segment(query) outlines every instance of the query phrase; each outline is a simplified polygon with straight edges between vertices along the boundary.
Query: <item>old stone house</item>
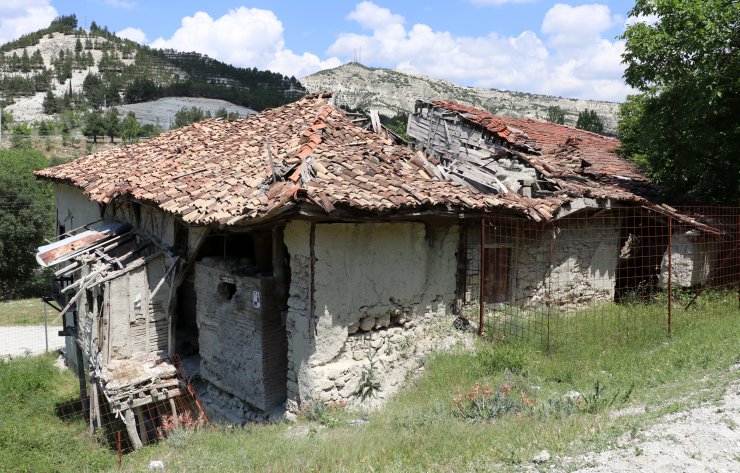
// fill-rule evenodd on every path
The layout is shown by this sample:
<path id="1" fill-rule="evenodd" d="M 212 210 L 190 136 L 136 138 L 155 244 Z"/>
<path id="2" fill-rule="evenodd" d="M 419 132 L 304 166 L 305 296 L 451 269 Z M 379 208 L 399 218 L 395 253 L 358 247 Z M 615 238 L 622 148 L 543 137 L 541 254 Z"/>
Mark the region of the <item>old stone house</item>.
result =
<path id="1" fill-rule="evenodd" d="M 536 247 L 542 223 L 619 206 L 644 208 L 710 229 L 649 201 L 622 180 L 649 187 L 638 172 L 614 156 L 615 140 L 576 132 L 528 122 L 509 125 L 456 104 L 421 104 L 408 124 L 417 152 L 359 126 L 324 95 L 316 95 L 240 120 L 210 119 L 165 133 L 147 142 L 103 151 L 37 173 L 37 177 L 54 182 L 59 240 L 39 250 L 39 262 L 55 267 L 68 334 L 95 384 L 123 415 L 147 402 L 179 395 L 170 370 L 157 359 L 179 353 L 191 373 L 200 377 L 211 409 L 234 423 L 313 400 L 332 401 L 355 399 L 360 376 L 371 357 L 382 378 L 386 372 L 408 368 L 402 354 L 425 336 L 425 329 L 437 321 L 450 319 L 477 292 L 469 273 L 470 258 L 480 253 L 481 218 L 494 216 L 519 218 L 529 226 Z M 605 242 L 580 250 L 584 259 L 595 253 L 608 254 L 611 264 L 594 270 L 615 274 L 620 230 L 614 227 L 598 237 Z M 490 180 L 474 159 L 452 165 L 448 154 L 458 147 L 473 156 L 497 156 Z M 506 285 L 506 291 L 522 291 L 534 299 L 542 269 L 524 261 L 530 283 Z M 614 297 L 614 285 L 597 289 L 604 298 Z M 492 253 L 502 246 L 485 242 Z"/>

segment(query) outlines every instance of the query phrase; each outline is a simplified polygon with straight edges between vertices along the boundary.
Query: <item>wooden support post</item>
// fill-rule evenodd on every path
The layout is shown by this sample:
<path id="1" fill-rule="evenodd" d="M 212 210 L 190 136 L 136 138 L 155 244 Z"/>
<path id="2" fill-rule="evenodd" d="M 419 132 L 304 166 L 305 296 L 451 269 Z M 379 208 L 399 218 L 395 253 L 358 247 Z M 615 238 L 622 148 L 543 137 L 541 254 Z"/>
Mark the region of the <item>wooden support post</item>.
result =
<path id="1" fill-rule="evenodd" d="M 89 407 L 89 401 L 87 393 L 86 380 L 85 370 L 84 363 L 84 359 L 82 353 L 82 349 L 79 345 L 79 342 L 76 341 L 75 346 L 77 365 L 78 376 L 80 393 L 80 398 L 82 405 L 83 412 L 87 411 Z"/>
<path id="2" fill-rule="evenodd" d="M 143 406 L 141 406 L 136 409 L 136 413 L 141 434 L 141 440 L 143 444 L 147 444 L 149 440 L 147 431 L 146 426 L 145 417 L 143 411 Z"/>
<path id="3" fill-rule="evenodd" d="M 136 426 L 136 422 L 134 414 L 131 409 L 124 410 L 124 418 L 128 435 L 132 446 L 134 450 L 140 449 L 143 445 L 141 440 L 137 432 Z"/>

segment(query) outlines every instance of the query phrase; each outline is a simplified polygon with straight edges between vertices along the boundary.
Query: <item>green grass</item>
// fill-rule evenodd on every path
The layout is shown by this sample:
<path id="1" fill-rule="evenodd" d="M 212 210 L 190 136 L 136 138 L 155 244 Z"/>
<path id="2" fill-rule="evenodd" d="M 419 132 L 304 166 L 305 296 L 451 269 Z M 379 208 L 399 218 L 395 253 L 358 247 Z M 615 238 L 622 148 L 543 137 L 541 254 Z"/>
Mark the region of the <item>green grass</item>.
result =
<path id="1" fill-rule="evenodd" d="M 665 414 L 690 407 L 696 403 L 717 400 L 733 378 L 727 367 L 740 361 L 740 316 L 733 301 L 725 306 L 725 317 L 698 319 L 678 316 L 672 337 L 654 327 L 652 318 L 629 317 L 631 336 L 606 337 L 582 335 L 553 345 L 548 352 L 539 342 L 506 341 L 495 345 L 481 338 L 472 352 L 462 351 L 437 355 L 427 362 L 422 376 L 414 380 L 382 410 L 369 414 L 327 409 L 311 413 L 294 424 L 284 423 L 233 428 L 208 428 L 198 431 L 175 430 L 168 439 L 124 457 L 123 471 L 145 471 L 150 460 L 163 460 L 168 471 L 263 471 L 282 472 L 305 471 L 481 471 L 514 470 L 544 449 L 557 456 L 613 446 L 617 437 L 626 431 L 637 437 L 641 429 Z M 53 416 L 53 399 L 71 398 L 77 383 L 72 375 L 51 372 L 52 357 L 18 359 L 0 368 L 0 400 L 4 414 L 0 423 L 0 471 L 79 471 L 116 468 L 115 455 L 88 437 L 83 423 L 63 423 Z M 505 385 L 513 400 L 531 400 L 531 406 L 472 421 L 456 414 L 453 398 L 465 394 L 478 383 L 500 393 Z M 582 392 L 587 400 L 575 405 L 563 401 L 563 394 L 572 390 Z M 346 421 L 362 417 L 370 421 L 363 426 L 351 425 Z M 624 415 L 614 416 L 614 410 L 639 407 Z M 598 380 L 600 392 L 596 395 L 595 384 Z M 16 387 L 7 392 L 6 384 Z"/>
<path id="2" fill-rule="evenodd" d="M 35 325 L 44 323 L 43 308 L 42 301 L 38 298 L 32 298 L 28 299 L 23 299 L 0 302 L 0 326 L 23 325 Z M 52 310 L 47 310 L 50 322 L 57 313 Z"/>
<path id="3" fill-rule="evenodd" d="M 0 472 L 72 472 L 97 471 L 115 466 L 116 457 L 112 452 L 100 447 L 96 441 L 87 434 L 87 424 L 83 421 L 62 421 L 55 415 L 57 403 L 67 403 L 79 397 L 76 378 L 69 371 L 61 372 L 54 366 L 56 355 L 46 355 L 37 357 L 24 357 L 16 358 L 7 363 L 0 362 Z"/>

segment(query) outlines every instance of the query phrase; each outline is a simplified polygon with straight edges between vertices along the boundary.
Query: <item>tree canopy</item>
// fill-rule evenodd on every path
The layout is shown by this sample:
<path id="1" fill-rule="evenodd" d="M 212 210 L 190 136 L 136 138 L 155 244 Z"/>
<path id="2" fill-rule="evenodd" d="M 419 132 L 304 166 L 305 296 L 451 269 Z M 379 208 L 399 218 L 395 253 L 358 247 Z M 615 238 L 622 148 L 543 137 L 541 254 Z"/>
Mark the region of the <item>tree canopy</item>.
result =
<path id="1" fill-rule="evenodd" d="M 604 132 L 604 126 L 603 121 L 599 115 L 593 110 L 586 109 L 586 110 L 579 112 L 578 118 L 576 124 L 577 128 L 596 133 L 600 133 L 600 134 Z"/>
<path id="2" fill-rule="evenodd" d="M 36 247 L 44 244 L 44 238 L 50 236 L 53 231 L 52 193 L 51 186 L 34 178 L 31 172 L 45 167 L 49 164 L 42 154 L 34 150 L 22 149 L 0 150 L 0 252 L 3 256 L 0 260 L 0 300 L 11 297 L 33 295 L 43 286 L 44 280 L 35 260 Z"/>
<path id="3" fill-rule="evenodd" d="M 623 35 L 627 46 L 622 60 L 626 64 L 625 81 L 641 93 L 627 99 L 621 108 L 618 132 L 623 145 L 622 152 L 643 166 L 654 181 L 665 188 L 670 198 L 683 196 L 709 203 L 736 203 L 740 195 L 740 121 L 737 114 L 740 109 L 740 32 L 737 27 L 740 16 L 740 2 L 729 0 L 638 0 L 629 14 L 640 21 L 628 26 Z"/>

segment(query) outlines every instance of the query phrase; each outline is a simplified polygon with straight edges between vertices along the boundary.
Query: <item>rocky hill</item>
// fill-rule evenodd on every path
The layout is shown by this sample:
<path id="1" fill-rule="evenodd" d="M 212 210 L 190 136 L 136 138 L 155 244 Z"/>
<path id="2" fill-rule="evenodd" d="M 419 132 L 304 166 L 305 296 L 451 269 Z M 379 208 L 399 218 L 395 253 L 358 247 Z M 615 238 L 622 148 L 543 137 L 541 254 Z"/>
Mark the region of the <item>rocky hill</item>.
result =
<path id="1" fill-rule="evenodd" d="M 89 30 L 78 28 L 76 16 L 71 15 L 57 18 L 49 27 L 26 35 L 0 46 L 0 106 L 12 114 L 15 121 L 28 123 L 48 119 L 48 115 L 67 110 L 79 110 L 150 101 L 165 97 L 194 97 L 227 101 L 244 108 L 259 110 L 284 104 L 304 94 L 304 89 L 297 80 L 273 72 L 232 66 L 200 54 L 166 50 L 154 50 L 129 40 L 117 37 L 106 28 L 100 28 L 93 23 Z M 50 105 L 55 98 L 58 103 Z"/>
<path id="2" fill-rule="evenodd" d="M 311 93 L 326 90 L 334 92 L 338 105 L 356 109 L 366 109 L 373 108 L 386 115 L 392 116 L 400 112 L 412 112 L 416 99 L 447 99 L 461 102 L 483 108 L 498 115 L 543 119 L 547 117 L 548 107 L 558 106 L 565 111 L 565 124 L 575 125 L 579 112 L 587 109 L 594 110 L 603 120 L 607 132 L 615 132 L 619 103 L 558 97 L 475 87 L 465 87 L 446 81 L 416 74 L 410 74 L 382 68 L 372 68 L 356 63 L 349 63 L 333 69 L 324 70 L 300 79 L 301 84 Z"/>

